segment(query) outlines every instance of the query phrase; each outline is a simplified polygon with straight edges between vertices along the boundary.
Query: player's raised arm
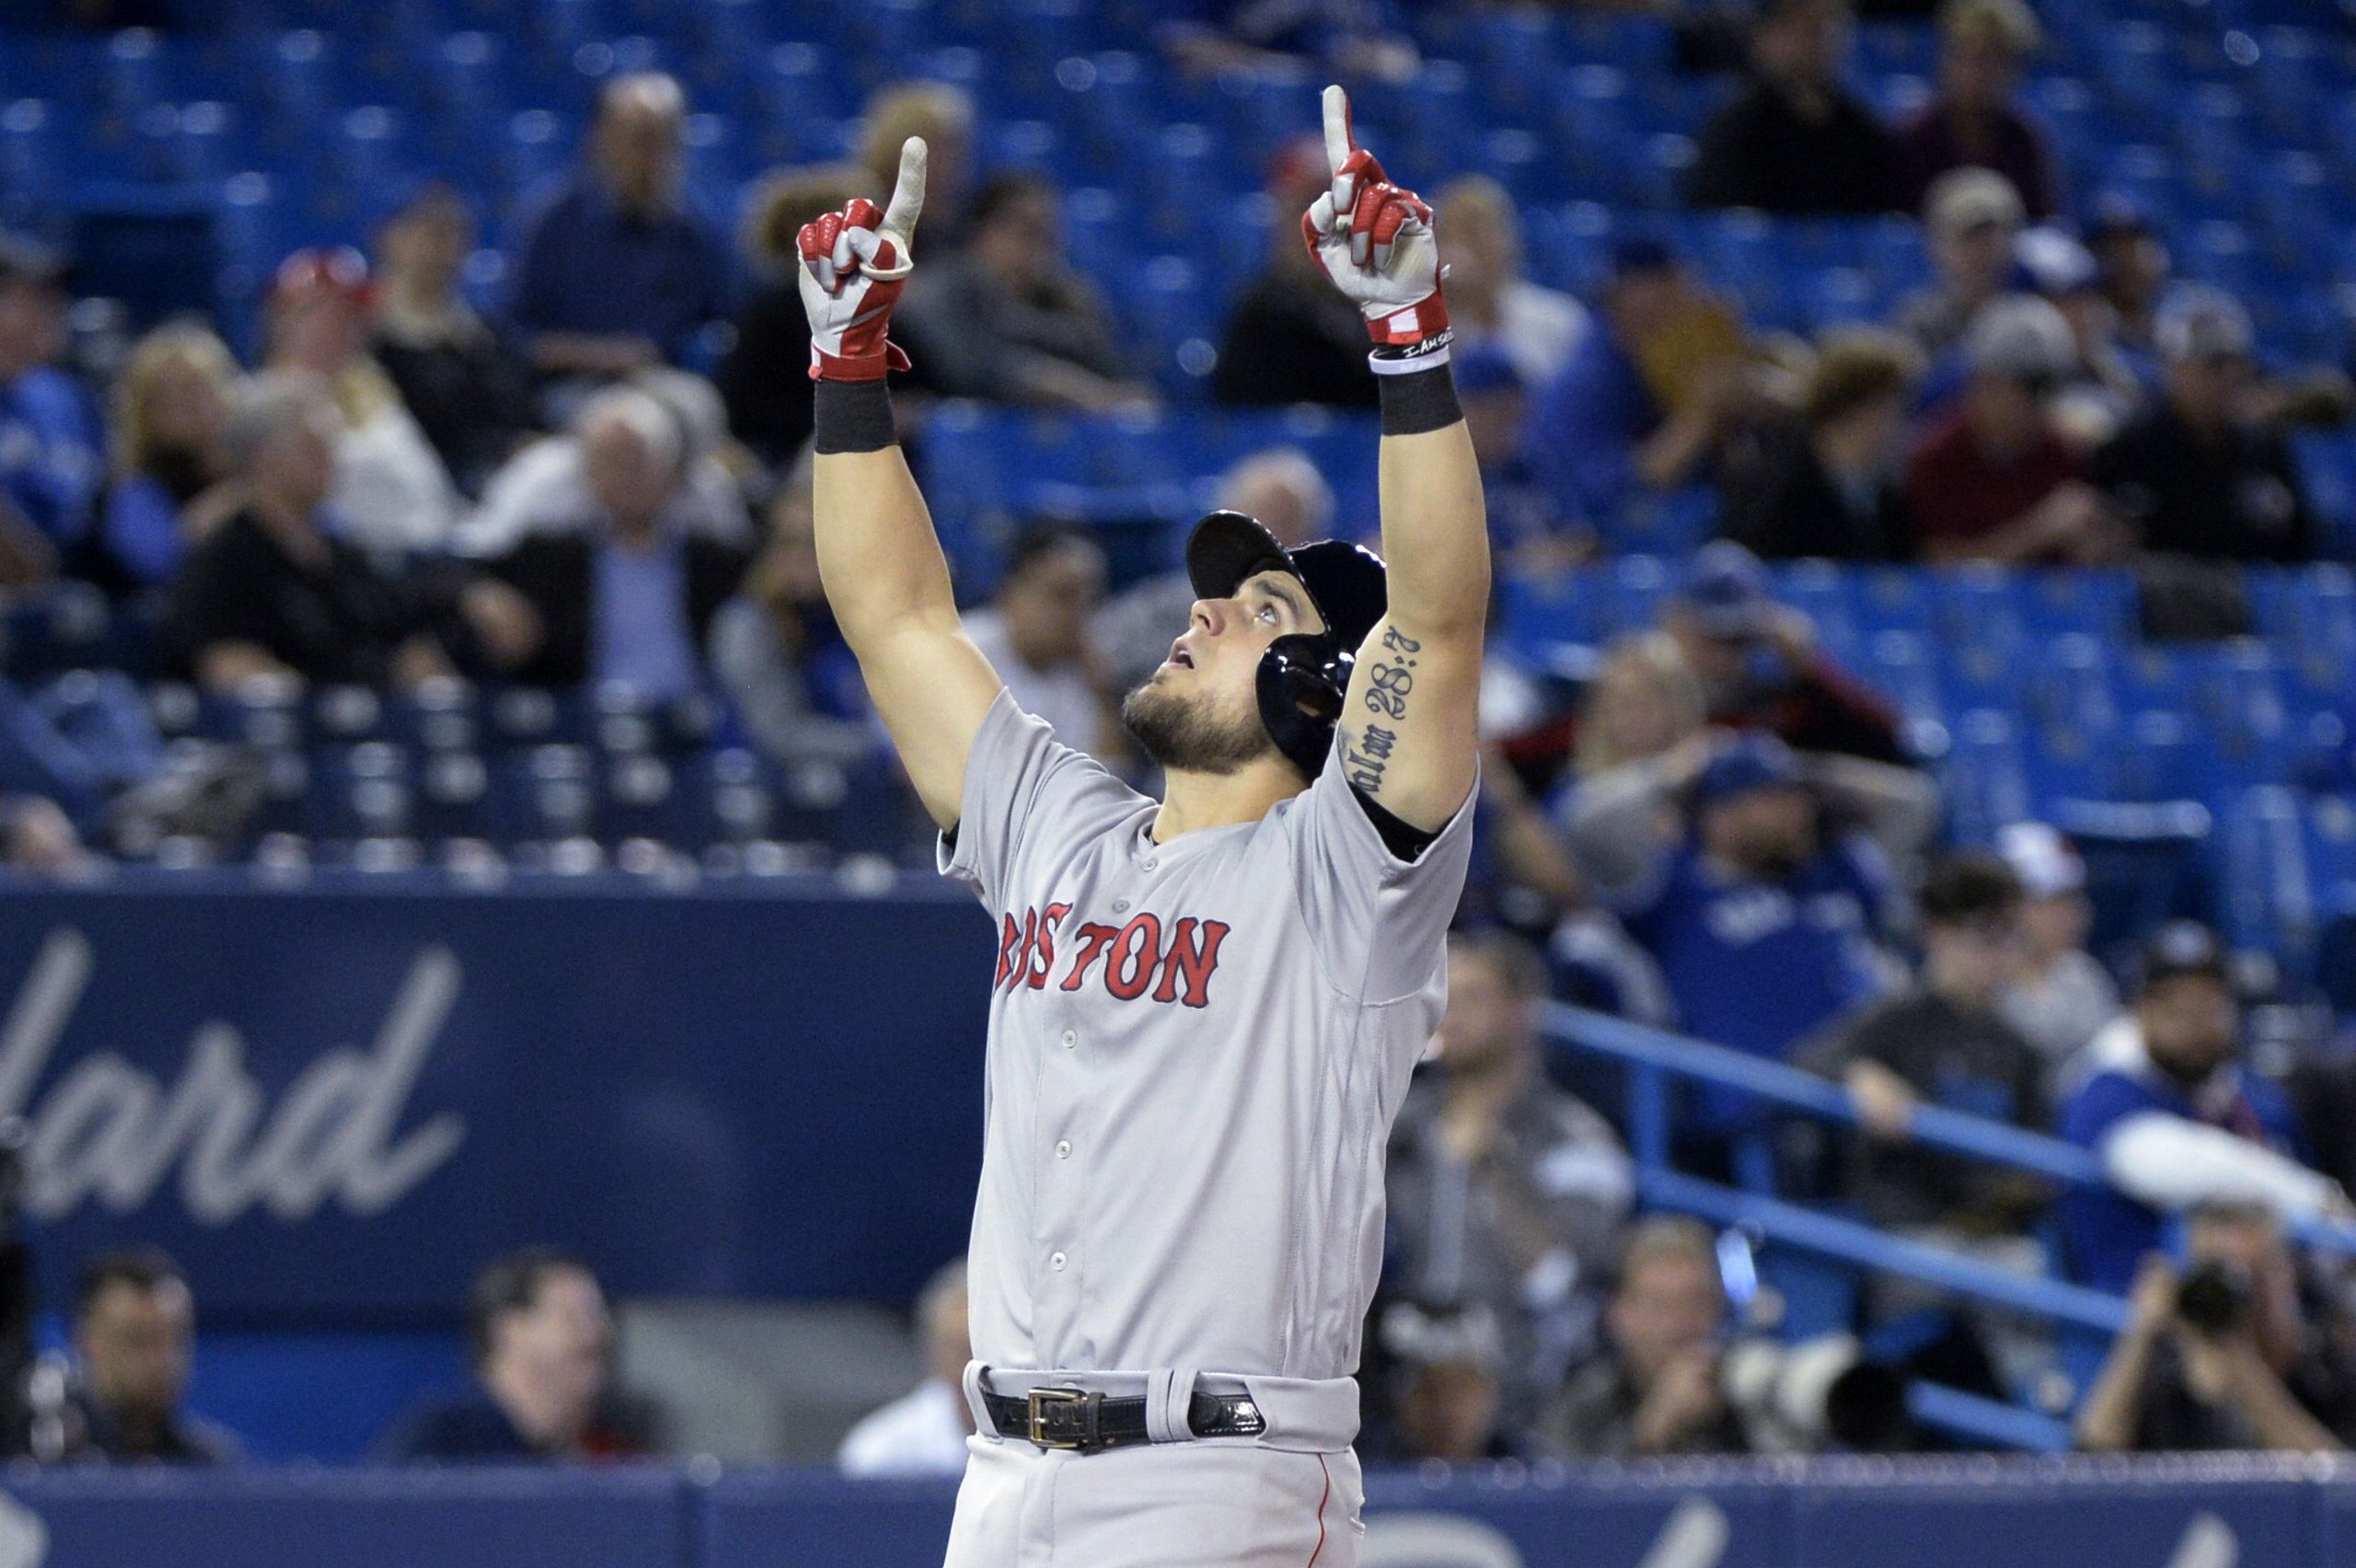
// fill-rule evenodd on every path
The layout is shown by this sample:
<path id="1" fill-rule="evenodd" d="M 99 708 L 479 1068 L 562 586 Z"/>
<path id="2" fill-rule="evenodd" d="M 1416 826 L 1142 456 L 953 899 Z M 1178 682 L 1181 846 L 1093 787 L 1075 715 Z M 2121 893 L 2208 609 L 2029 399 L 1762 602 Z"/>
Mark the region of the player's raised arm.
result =
<path id="1" fill-rule="evenodd" d="M 1313 255 L 1368 319 L 1382 404 L 1380 484 L 1383 553 L 1388 562 L 1388 614 L 1361 648 L 1338 724 L 1345 770 L 1353 784 L 1412 826 L 1437 832 L 1463 806 L 1476 775 L 1478 686 L 1490 570 L 1484 507 L 1478 469 L 1447 363 L 1449 339 L 1429 207 L 1413 192 L 1392 184 L 1370 154 L 1356 145 L 1344 89 L 1329 86 L 1322 102 L 1332 184 L 1303 217 L 1304 235 Z"/>
<path id="2" fill-rule="evenodd" d="M 884 376 L 908 361 L 886 338 L 889 318 L 912 266 L 910 240 L 925 194 L 926 145 L 913 137 L 905 144 L 897 183 L 885 210 L 862 199 L 801 229 L 801 292 L 811 324 L 816 419 L 814 510 L 815 540 L 823 589 L 928 813 L 945 830 L 959 819 L 966 759 L 982 721 L 1003 684 L 962 628 L 945 561 L 925 504 L 897 444 Z"/>

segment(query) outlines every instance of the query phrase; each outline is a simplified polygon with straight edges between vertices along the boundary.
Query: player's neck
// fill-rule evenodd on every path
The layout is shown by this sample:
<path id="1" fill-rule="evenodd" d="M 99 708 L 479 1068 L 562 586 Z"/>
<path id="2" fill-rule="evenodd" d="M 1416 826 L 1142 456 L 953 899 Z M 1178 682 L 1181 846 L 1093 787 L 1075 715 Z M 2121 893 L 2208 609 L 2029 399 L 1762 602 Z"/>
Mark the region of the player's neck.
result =
<path id="1" fill-rule="evenodd" d="M 1258 760 L 1230 775 L 1172 771 L 1167 774 L 1163 799 L 1150 833 L 1154 842 L 1164 843 L 1183 834 L 1260 820 L 1277 803 L 1301 791 L 1302 780 L 1287 762 L 1272 757 Z"/>

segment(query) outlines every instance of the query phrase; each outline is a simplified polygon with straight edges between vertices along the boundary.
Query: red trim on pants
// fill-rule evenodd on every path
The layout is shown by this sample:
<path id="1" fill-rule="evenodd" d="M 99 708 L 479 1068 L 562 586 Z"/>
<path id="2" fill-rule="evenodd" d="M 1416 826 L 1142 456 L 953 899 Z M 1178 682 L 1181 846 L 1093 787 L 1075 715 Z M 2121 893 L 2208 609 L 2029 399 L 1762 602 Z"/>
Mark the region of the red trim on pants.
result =
<path id="1" fill-rule="evenodd" d="M 1319 1460 L 1324 1482 L 1317 1513 L 1319 1534 L 1317 1545 L 1305 1568 L 1312 1568 L 1322 1552 L 1325 1539 L 1325 1529 L 1322 1517 L 1326 1503 L 1330 1495 L 1331 1479 L 1323 1458 L 1320 1454 Z"/>

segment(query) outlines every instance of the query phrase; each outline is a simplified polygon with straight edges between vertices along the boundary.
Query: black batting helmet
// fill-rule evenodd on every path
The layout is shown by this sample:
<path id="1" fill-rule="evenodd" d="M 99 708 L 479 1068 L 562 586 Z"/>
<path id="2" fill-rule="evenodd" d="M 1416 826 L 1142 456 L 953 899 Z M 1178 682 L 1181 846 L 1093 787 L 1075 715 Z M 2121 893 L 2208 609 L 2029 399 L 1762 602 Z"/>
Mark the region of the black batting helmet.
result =
<path id="1" fill-rule="evenodd" d="M 1258 705 L 1264 725 L 1280 752 L 1309 779 L 1317 777 L 1330 750 L 1357 651 L 1387 611 L 1385 565 L 1372 550 L 1345 541 L 1324 539 L 1288 550 L 1261 523 L 1238 512 L 1218 511 L 1198 522 L 1186 547 L 1186 566 L 1193 589 L 1202 598 L 1230 598 L 1247 579 L 1263 571 L 1282 571 L 1299 580 L 1326 625 L 1323 633 L 1279 636 L 1265 652 L 1256 677 Z"/>

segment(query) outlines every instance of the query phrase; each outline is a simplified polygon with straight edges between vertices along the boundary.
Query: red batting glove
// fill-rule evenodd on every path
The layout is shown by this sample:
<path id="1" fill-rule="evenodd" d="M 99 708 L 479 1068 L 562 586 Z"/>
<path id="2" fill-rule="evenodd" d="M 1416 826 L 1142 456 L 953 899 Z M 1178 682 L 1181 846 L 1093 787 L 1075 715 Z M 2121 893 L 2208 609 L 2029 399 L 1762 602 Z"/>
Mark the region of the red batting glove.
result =
<path id="1" fill-rule="evenodd" d="M 927 152 L 922 140 L 911 137 L 904 145 L 900 174 L 888 207 L 880 210 L 869 200 L 856 199 L 839 212 L 828 213 L 800 229 L 796 243 L 803 266 L 799 286 L 812 329 L 812 379 L 858 381 L 882 379 L 889 370 L 909 369 L 907 355 L 886 338 L 891 316 L 912 268 L 909 242 L 924 198 Z"/>

